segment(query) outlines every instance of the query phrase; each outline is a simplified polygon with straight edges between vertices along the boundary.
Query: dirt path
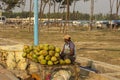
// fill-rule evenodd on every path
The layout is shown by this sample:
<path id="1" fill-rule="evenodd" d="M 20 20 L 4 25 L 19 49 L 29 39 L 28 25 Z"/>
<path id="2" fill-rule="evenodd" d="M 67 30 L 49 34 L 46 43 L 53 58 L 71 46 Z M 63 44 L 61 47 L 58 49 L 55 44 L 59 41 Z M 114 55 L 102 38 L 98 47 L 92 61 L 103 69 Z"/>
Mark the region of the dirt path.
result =
<path id="1" fill-rule="evenodd" d="M 2 38 L 0 38 L 0 44 L 1 46 L 8 45 L 13 45 L 18 44 L 22 44 L 24 43 L 20 42 L 14 40 Z"/>

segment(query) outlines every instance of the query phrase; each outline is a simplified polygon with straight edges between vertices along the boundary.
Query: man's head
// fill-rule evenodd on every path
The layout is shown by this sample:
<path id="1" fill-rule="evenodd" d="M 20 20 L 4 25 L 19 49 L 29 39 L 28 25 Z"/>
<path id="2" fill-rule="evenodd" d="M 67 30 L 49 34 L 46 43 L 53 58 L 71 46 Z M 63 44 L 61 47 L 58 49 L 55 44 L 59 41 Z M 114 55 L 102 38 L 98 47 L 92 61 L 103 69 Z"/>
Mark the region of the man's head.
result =
<path id="1" fill-rule="evenodd" d="M 64 36 L 64 41 L 67 42 L 71 40 L 71 36 L 67 34 L 67 35 Z"/>

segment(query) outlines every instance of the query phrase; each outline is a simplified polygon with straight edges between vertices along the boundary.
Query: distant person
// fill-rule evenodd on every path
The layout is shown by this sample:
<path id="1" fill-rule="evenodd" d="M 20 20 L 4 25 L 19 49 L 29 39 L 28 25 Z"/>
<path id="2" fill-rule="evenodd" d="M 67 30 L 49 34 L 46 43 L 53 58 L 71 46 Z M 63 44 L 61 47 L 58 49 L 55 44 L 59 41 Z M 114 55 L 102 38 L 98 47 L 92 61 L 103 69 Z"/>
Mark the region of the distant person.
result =
<path id="1" fill-rule="evenodd" d="M 61 58 L 66 59 L 64 58 L 69 58 L 72 62 L 72 64 L 75 60 L 75 46 L 71 39 L 70 35 L 65 35 L 64 38 L 64 43 L 65 41 L 63 48 L 61 52 Z"/>

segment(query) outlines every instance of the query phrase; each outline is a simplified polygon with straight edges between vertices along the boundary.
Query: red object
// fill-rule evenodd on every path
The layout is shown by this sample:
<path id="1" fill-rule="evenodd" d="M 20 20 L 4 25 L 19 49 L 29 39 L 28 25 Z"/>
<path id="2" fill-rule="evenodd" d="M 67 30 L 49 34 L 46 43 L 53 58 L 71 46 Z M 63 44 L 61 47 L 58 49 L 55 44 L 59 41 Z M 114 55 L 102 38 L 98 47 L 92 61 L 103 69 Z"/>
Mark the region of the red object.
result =
<path id="1" fill-rule="evenodd" d="M 45 80 L 50 80 L 50 76 L 52 75 L 49 74 L 47 75 Z"/>

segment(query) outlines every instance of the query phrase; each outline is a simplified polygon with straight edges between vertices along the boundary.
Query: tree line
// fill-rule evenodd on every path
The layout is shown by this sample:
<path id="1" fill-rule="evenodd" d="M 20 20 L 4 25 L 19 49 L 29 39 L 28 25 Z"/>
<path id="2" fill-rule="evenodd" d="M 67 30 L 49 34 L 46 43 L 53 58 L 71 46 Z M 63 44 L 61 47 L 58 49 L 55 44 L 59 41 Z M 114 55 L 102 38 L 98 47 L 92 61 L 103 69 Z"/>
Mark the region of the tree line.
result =
<path id="1" fill-rule="evenodd" d="M 3 16 L 6 16 L 8 18 L 29 18 L 30 12 L 28 11 L 29 12 L 25 11 L 23 12 L 3 12 Z M 89 20 L 90 19 L 90 15 L 86 13 L 81 13 L 77 11 L 77 12 L 72 13 L 71 11 L 70 16 L 70 18 L 68 19 L 73 20 Z M 59 18 L 63 20 L 67 19 L 66 18 L 66 12 L 62 13 L 49 13 L 51 14 L 47 13 L 44 13 L 42 17 L 40 18 L 48 18 L 48 16 L 51 16 L 49 18 Z M 96 14 L 93 16 L 94 20 L 110 20 L 111 18 L 110 14 L 107 14 L 105 15 L 101 13 L 97 14 Z M 114 20 L 116 16 L 116 15 L 117 14 L 113 14 L 112 16 Z M 31 14 L 31 17 L 35 16 L 34 15 L 33 11 Z M 120 16 L 117 18 L 120 19 Z"/>
<path id="2" fill-rule="evenodd" d="M 120 0 L 109 0 L 109 6 L 108 4 L 110 11 L 111 12 L 105 15 L 101 14 L 103 13 L 95 14 L 94 15 L 94 10 L 95 6 L 94 5 L 97 0 L 41 0 L 37 3 L 39 3 L 39 16 L 40 20 L 42 18 L 48 18 L 49 21 L 49 18 L 62 18 L 62 19 L 67 21 L 70 20 L 88 20 L 90 21 L 89 30 L 93 29 L 92 28 L 92 24 L 94 20 L 111 20 L 120 19 L 118 12 L 119 12 L 120 4 Z M 0 0 L 0 11 L 1 9 L 4 13 L 2 14 L 5 15 L 7 17 L 18 17 L 18 16 L 22 18 L 30 17 L 29 18 L 30 23 L 31 21 L 31 17 L 33 17 L 33 11 L 32 9 L 33 5 L 33 1 L 35 0 L 30 0 L 29 11 L 30 12 L 26 12 L 24 11 L 25 5 L 26 5 L 28 0 Z M 90 7 L 90 14 L 82 13 L 81 13 L 77 11 L 76 10 L 76 3 L 79 3 L 80 1 L 89 2 L 90 4 L 89 9 Z M 22 9 L 22 12 L 20 13 L 14 13 L 12 12 L 15 7 L 18 7 Z M 70 11 L 70 6 L 72 5 L 73 7 L 73 11 Z M 48 9 L 48 13 L 45 13 L 45 8 L 47 7 Z M 116 12 L 114 14 L 113 12 L 113 8 L 115 8 Z M 51 8 L 53 8 L 53 12 L 51 12 Z M 57 7 L 57 11 L 56 9 Z"/>
<path id="3" fill-rule="evenodd" d="M 60 19 L 60 16 L 66 19 L 67 18 L 72 20 L 75 19 L 75 20 L 78 19 L 85 19 L 85 20 L 89 18 L 89 20 L 100 19 L 119 19 L 119 13 L 118 15 L 120 4 L 120 0 L 109 0 L 109 5 L 108 5 L 110 9 L 110 13 L 105 15 L 101 14 L 103 13 L 95 14 L 94 13 L 94 7 L 95 9 L 94 5 L 96 1 L 97 3 L 97 0 L 40 0 L 39 3 L 39 17 L 45 17 L 47 16 L 48 18 L 51 17 L 49 18 L 54 17 L 59 17 Z M 33 7 L 33 0 L 28 1 L 30 2 L 30 5 L 28 5 L 30 10 L 28 11 L 30 12 L 25 12 L 24 10 L 27 0 L 0 0 L 0 10 L 4 12 L 4 14 L 2 15 L 8 14 L 7 18 L 8 17 L 16 17 L 16 15 L 20 16 L 21 17 L 29 17 L 27 16 L 32 17 L 33 15 L 32 9 Z M 91 6 L 90 4 L 90 14 L 82 13 L 81 13 L 77 11 L 76 10 L 76 3 L 80 3 L 78 1 L 90 2 Z M 19 11 L 19 13 L 15 13 L 11 12 L 13 11 L 15 7 L 21 8 L 22 10 L 21 14 Z M 48 6 L 48 12 L 46 15 L 45 10 L 46 6 Z M 70 11 L 70 6 L 73 5 L 73 11 Z M 114 7 L 116 11 L 113 15 L 113 7 Z M 53 13 L 51 13 L 51 9 L 53 6 Z M 56 7 L 57 9 L 57 10 L 55 9 Z"/>

